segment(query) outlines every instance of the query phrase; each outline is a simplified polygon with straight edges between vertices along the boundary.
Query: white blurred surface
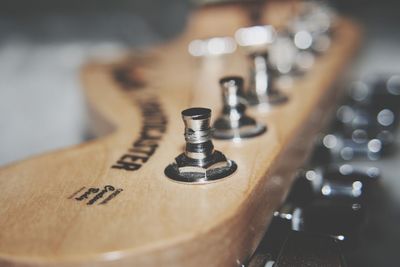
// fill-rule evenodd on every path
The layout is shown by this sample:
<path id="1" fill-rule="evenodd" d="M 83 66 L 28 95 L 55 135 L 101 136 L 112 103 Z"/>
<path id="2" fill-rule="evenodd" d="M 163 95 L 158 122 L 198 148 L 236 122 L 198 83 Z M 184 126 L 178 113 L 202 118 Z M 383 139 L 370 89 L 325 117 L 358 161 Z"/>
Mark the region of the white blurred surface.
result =
<path id="1" fill-rule="evenodd" d="M 91 58 L 102 58 L 115 56 L 132 44 L 139 45 L 156 42 L 160 39 L 141 18 L 136 16 L 93 16 L 88 18 L 81 16 L 74 17 L 54 16 L 44 17 L 37 20 L 29 19 L 25 21 L 0 18 L 0 43 L 0 166 L 34 155 L 80 143 L 86 140 L 88 120 L 79 77 L 81 66 Z"/>
<path id="2" fill-rule="evenodd" d="M 86 129 L 86 114 L 80 85 L 79 76 L 80 67 L 91 55 L 100 53 L 105 54 L 116 52 L 120 49 L 120 45 L 103 43 L 97 44 L 84 43 L 46 44 L 30 44 L 17 40 L 10 40 L 0 46 L 0 142 L 0 165 L 32 155 L 82 142 Z"/>

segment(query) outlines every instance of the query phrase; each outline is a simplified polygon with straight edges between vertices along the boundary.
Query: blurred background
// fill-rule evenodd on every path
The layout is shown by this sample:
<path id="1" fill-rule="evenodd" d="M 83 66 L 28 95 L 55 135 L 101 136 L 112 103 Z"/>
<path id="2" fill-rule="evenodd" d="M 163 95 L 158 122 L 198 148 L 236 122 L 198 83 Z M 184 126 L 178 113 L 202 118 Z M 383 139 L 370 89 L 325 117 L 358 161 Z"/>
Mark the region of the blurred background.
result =
<path id="1" fill-rule="evenodd" d="M 144 1 L 70 0 L 66 1 L 56 0 L 2 0 L 0 11 L 0 166 L 41 153 L 83 142 L 87 138 L 88 124 L 84 100 L 81 92 L 79 77 L 80 66 L 90 58 L 95 56 L 110 57 L 128 47 L 140 47 L 156 44 L 172 38 L 182 32 L 193 5 L 186 0 L 162 0 Z M 337 0 L 331 2 L 340 12 L 357 20 L 364 27 L 364 40 L 359 55 L 352 68 L 352 78 L 359 79 L 378 74 L 400 73 L 400 35 L 398 29 L 400 25 L 400 2 L 392 0 L 371 1 L 353 0 Z M 399 152 L 395 156 L 372 163 L 382 169 L 382 198 L 375 205 L 376 213 L 368 233 L 363 238 L 360 249 L 354 252 L 354 266 L 398 266 L 400 256 L 398 250 L 400 242 L 400 209 L 397 208 L 400 202 Z"/>

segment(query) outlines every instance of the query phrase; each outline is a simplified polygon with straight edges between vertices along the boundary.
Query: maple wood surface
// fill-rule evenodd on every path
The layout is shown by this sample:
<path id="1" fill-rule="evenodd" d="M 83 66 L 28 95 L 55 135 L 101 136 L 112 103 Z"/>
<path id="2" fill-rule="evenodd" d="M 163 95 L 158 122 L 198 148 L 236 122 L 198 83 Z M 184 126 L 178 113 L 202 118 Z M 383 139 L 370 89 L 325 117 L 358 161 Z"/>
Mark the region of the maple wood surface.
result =
<path id="1" fill-rule="evenodd" d="M 359 36 L 358 28 L 347 20 L 341 18 L 336 28 L 333 44 L 329 51 L 318 59 L 314 67 L 305 75 L 295 80 L 292 87 L 284 89 L 290 98 L 286 104 L 261 113 L 253 109 L 247 111 L 268 126 L 267 132 L 261 136 L 235 143 L 230 141 L 213 141 L 215 147 L 237 163 L 238 169 L 233 175 L 214 183 L 203 185 L 187 185 L 174 182 L 165 177 L 164 170 L 184 148 L 183 127 L 180 112 L 187 107 L 202 106 L 212 108 L 214 120 L 220 112 L 221 102 L 218 79 L 226 75 L 248 76 L 248 63 L 240 50 L 224 59 L 196 59 L 187 54 L 187 44 L 194 38 L 233 33 L 238 27 L 248 24 L 242 11 L 235 7 L 220 15 L 214 10 L 194 14 L 186 33 L 176 40 L 148 52 L 140 60 L 145 61 L 140 71 L 147 83 L 144 89 L 124 90 L 114 78 L 113 71 L 116 67 L 134 62 L 138 55 L 107 63 L 90 63 L 84 69 L 82 75 L 83 84 L 89 105 L 96 115 L 101 129 L 108 134 L 91 142 L 36 157 L 0 169 L 0 266 L 236 266 L 246 261 L 254 251 L 264 232 L 273 213 L 284 199 L 296 170 L 303 162 L 310 145 L 337 93 L 332 85 L 355 49 Z M 167 119 L 166 130 L 154 154 L 136 172 L 111 168 L 139 137 L 143 121 L 139 104 L 157 101 Z M 89 188 L 102 188 L 107 185 L 124 190 L 104 205 L 87 205 L 87 200 L 79 201 L 74 198 Z M 224 21 L 217 28 L 208 25 L 219 21 Z M 82 192 L 73 194 L 85 186 Z"/>

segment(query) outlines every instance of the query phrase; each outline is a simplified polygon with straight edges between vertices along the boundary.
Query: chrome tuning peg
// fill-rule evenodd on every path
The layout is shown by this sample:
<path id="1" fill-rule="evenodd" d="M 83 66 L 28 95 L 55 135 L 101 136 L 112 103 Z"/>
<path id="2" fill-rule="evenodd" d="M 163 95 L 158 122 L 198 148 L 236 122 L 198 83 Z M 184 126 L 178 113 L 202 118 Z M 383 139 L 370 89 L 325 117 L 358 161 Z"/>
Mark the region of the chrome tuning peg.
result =
<path id="1" fill-rule="evenodd" d="M 357 241 L 359 227 L 365 223 L 366 215 L 366 211 L 362 205 L 356 202 L 346 202 L 327 199 L 317 199 L 303 207 L 299 207 L 287 201 L 279 210 L 274 212 L 274 223 L 282 226 L 281 232 L 284 232 L 285 227 L 287 232 L 291 230 L 312 233 L 316 233 L 329 236 L 343 243 L 348 248 L 354 247 Z"/>
<path id="2" fill-rule="evenodd" d="M 286 75 L 294 75 L 299 73 L 299 64 L 297 63 L 298 57 L 299 52 L 297 48 L 294 44 L 292 39 L 288 31 L 281 31 L 277 33 L 276 41 L 272 45 L 270 49 L 270 60 L 275 70 L 279 72 L 279 74 Z"/>
<path id="3" fill-rule="evenodd" d="M 373 76 L 372 80 L 360 81 L 353 82 L 349 90 L 351 99 L 354 104 L 359 107 L 372 111 L 387 109 L 391 110 L 397 114 L 400 110 L 400 105 L 398 105 L 400 98 L 400 75 L 391 75 L 387 76 L 381 76 L 375 77 Z"/>
<path id="4" fill-rule="evenodd" d="M 265 25 L 263 26 L 257 26 L 245 27 L 238 29 L 235 33 L 235 37 L 236 41 L 239 45 L 241 47 L 245 50 L 247 54 L 251 54 L 257 52 L 262 52 L 267 50 L 276 39 L 276 31 L 274 27 L 270 25 Z"/>
<path id="5" fill-rule="evenodd" d="M 237 47 L 235 40 L 231 37 L 213 37 L 206 39 L 197 39 L 190 42 L 188 46 L 188 51 L 192 56 L 197 57 L 212 57 L 221 56 L 233 53 Z"/>
<path id="6" fill-rule="evenodd" d="M 238 43 L 246 52 L 251 62 L 250 75 L 250 87 L 247 96 L 248 103 L 251 105 L 275 105 L 285 103 L 288 99 L 288 97 L 279 91 L 276 87 L 275 79 L 277 75 L 272 66 L 269 55 L 269 51 L 276 38 L 276 30 L 270 25 L 266 25 L 264 26 L 256 26 L 238 29 L 235 35 L 235 37 Z"/>
<path id="7" fill-rule="evenodd" d="M 254 119 L 245 114 L 246 109 L 245 100 L 243 97 L 243 81 L 242 77 L 231 76 L 220 79 L 220 84 L 222 92 L 223 106 L 222 114 L 215 122 L 213 126 L 214 130 L 213 133 L 213 137 L 217 139 L 233 139 L 238 140 L 238 139 L 254 137 L 263 133 L 267 130 L 265 126 L 257 123 Z"/>
<path id="8" fill-rule="evenodd" d="M 307 50 L 316 53 L 321 53 L 326 51 L 330 47 L 332 35 L 332 28 L 336 18 L 336 13 L 329 5 L 315 1 L 309 1 L 302 4 L 300 14 L 291 21 L 289 28 L 292 34 L 294 43 L 299 50 L 303 51 Z"/>
<path id="9" fill-rule="evenodd" d="M 175 181 L 179 182 L 195 184 L 202 184 L 212 182 L 221 179 L 230 175 L 236 171 L 237 167 L 235 162 L 226 158 L 223 153 L 214 149 L 211 139 L 211 131 L 210 124 L 211 110 L 206 108 L 192 108 L 182 111 L 182 116 L 185 126 L 184 134 L 186 142 L 186 151 L 175 158 L 175 162 L 167 166 L 164 172 L 166 176 Z"/>
<path id="10" fill-rule="evenodd" d="M 321 167 L 318 167 L 308 170 L 302 175 L 297 178 L 298 181 L 303 181 L 299 184 L 306 184 L 307 186 L 312 188 L 316 198 L 321 198 L 339 200 L 362 201 L 368 193 L 372 184 L 374 184 L 380 179 L 380 173 L 379 169 L 375 167 L 358 168 L 350 164 L 335 165 L 333 164 Z M 295 194 L 291 193 L 293 199 L 298 198 L 297 196 L 301 194 L 300 190 L 304 189 L 305 185 L 302 187 L 295 188 L 295 186 L 292 191 L 299 193 Z"/>
<path id="11" fill-rule="evenodd" d="M 372 160 L 376 160 L 380 158 L 385 154 L 390 151 L 390 148 L 386 147 L 384 143 L 381 139 L 376 138 L 372 139 L 368 139 L 364 137 L 364 133 L 358 136 L 361 132 L 357 131 L 352 138 L 346 138 L 341 135 L 337 134 L 328 134 L 322 137 L 320 143 L 317 144 L 315 149 L 319 154 L 324 156 L 323 158 L 319 158 L 314 156 L 312 158 L 315 165 L 321 164 L 325 163 L 321 159 L 327 160 L 330 162 L 334 162 L 347 161 L 352 160 L 356 158 L 364 158 Z"/>
<path id="12" fill-rule="evenodd" d="M 289 23 L 286 30 L 296 51 L 294 55 L 290 57 L 292 65 L 291 68 L 297 72 L 295 73 L 301 73 L 311 68 L 314 64 L 316 56 L 328 50 L 331 45 L 332 34 L 332 30 L 336 17 L 336 13 L 328 5 L 315 1 L 308 1 L 301 4 L 301 9 L 299 15 L 295 17 Z M 280 66 L 280 68 L 288 68 L 288 64 L 284 65 Z M 290 50 L 286 49 L 290 54 L 291 48 Z M 284 57 L 288 57 L 286 54 Z"/>
<path id="13" fill-rule="evenodd" d="M 348 139 L 360 146 L 361 145 L 367 143 L 371 140 L 376 139 L 381 143 L 381 152 L 390 152 L 392 145 L 395 140 L 395 135 L 400 119 L 394 107 L 380 107 L 376 106 L 369 108 L 366 106 L 360 106 L 356 104 L 350 103 L 340 106 L 337 111 L 335 119 L 332 126 L 332 131 L 341 134 L 344 139 Z"/>
<path id="14" fill-rule="evenodd" d="M 247 97 L 247 99 L 250 105 L 277 105 L 285 103 L 288 99 L 288 97 L 277 89 L 275 81 L 276 75 L 273 70 L 270 64 L 268 59 L 269 55 L 265 52 L 266 53 L 254 53 L 249 56 L 252 62 L 252 65 L 250 81 L 250 88 Z"/>

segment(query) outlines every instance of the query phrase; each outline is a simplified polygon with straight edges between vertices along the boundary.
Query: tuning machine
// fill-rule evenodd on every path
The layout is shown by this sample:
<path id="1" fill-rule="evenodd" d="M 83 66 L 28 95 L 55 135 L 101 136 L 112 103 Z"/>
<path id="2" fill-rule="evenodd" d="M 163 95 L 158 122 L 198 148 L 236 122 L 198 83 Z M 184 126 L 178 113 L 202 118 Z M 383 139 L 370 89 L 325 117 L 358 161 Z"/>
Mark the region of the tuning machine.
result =
<path id="1" fill-rule="evenodd" d="M 277 89 L 276 79 L 278 75 L 272 66 L 269 55 L 271 46 L 276 38 L 276 32 L 273 26 L 269 25 L 262 26 L 257 26 L 242 28 L 238 29 L 235 34 L 235 38 L 237 42 L 243 49 L 249 58 L 251 66 L 250 71 L 250 87 L 248 91 L 247 98 L 249 104 L 255 106 L 276 105 L 285 103 L 288 99 L 288 97 Z"/>
<path id="2" fill-rule="evenodd" d="M 278 211 L 275 211 L 274 216 L 275 224 L 279 224 L 286 228 L 287 233 L 291 230 L 312 233 L 316 233 L 329 236 L 343 243 L 344 247 L 349 248 L 353 248 L 357 243 L 358 236 L 360 227 L 365 223 L 367 215 L 365 209 L 362 204 L 355 202 L 350 202 L 325 199 L 318 199 L 303 207 L 299 207 L 287 201 Z M 280 233 L 284 235 L 284 232 Z"/>
<path id="3" fill-rule="evenodd" d="M 366 205 L 359 193 L 365 194 L 365 190 L 369 188 L 379 177 L 379 173 L 373 168 L 363 170 L 347 165 L 340 166 L 331 166 L 305 172 L 297 177 L 285 202 L 278 210 L 274 212 L 274 216 L 264 240 L 264 249 L 268 249 L 274 259 L 277 257 L 277 248 L 281 247 L 286 236 L 292 231 L 299 231 L 306 235 L 310 233 L 317 233 L 333 239 L 341 243 L 346 248 L 352 248 L 357 244 L 360 227 L 365 223 L 367 215 L 364 205 Z M 324 195 L 328 185 L 331 190 L 330 195 Z"/>
<path id="4" fill-rule="evenodd" d="M 332 131 L 343 136 L 343 138 L 353 142 L 353 146 L 360 146 L 367 144 L 373 140 L 379 140 L 374 142 L 380 142 L 382 147 L 379 152 L 382 154 L 390 151 L 395 140 L 395 133 L 397 129 L 399 121 L 399 117 L 394 108 L 386 108 L 374 106 L 373 108 L 361 107 L 350 103 L 341 106 L 337 109 L 335 120 L 332 126 Z"/>
<path id="5" fill-rule="evenodd" d="M 221 116 L 217 118 L 213 126 L 214 130 L 213 133 L 213 137 L 217 139 L 232 139 L 236 140 L 258 136 L 266 131 L 266 127 L 258 123 L 252 118 L 245 114 L 246 108 L 246 100 L 244 99 L 243 86 L 243 80 L 241 77 L 233 76 L 228 76 L 220 80 L 221 92 L 222 90 L 223 107 Z"/>
<path id="6" fill-rule="evenodd" d="M 299 200 L 303 200 L 300 203 L 305 203 L 303 194 L 306 192 L 313 192 L 313 198 L 321 198 L 339 200 L 357 201 L 359 202 L 364 200 L 372 184 L 376 183 L 380 178 L 380 172 L 378 168 L 374 167 L 368 167 L 364 168 L 356 167 L 350 164 L 343 164 L 341 165 L 329 165 L 322 167 L 317 167 L 306 171 L 298 176 L 294 186 L 288 199 L 293 202 L 299 203 Z"/>
<path id="7" fill-rule="evenodd" d="M 270 52 L 270 60 L 273 67 L 278 73 L 287 77 L 299 74 L 299 67 L 302 64 L 297 62 L 302 60 L 299 56 L 299 52 L 297 48 L 294 44 L 292 38 L 287 30 L 282 30 L 277 32 L 276 38 L 275 42 L 271 45 Z"/>
<path id="8" fill-rule="evenodd" d="M 332 30 L 336 17 L 336 12 L 329 6 L 325 3 L 314 1 L 303 2 L 299 15 L 298 14 L 290 23 L 288 28 L 292 35 L 294 43 L 300 51 L 310 51 L 313 53 L 323 53 L 330 47 L 332 35 Z"/>
<path id="9" fill-rule="evenodd" d="M 363 131 L 356 131 L 351 138 L 349 138 L 337 133 L 333 133 L 322 136 L 315 146 L 311 161 L 313 165 L 319 165 L 334 162 L 338 162 L 349 161 L 357 158 L 373 160 L 377 160 L 390 151 L 390 146 L 387 146 L 383 140 L 378 138 L 369 139 L 365 138 Z M 390 137 L 383 137 L 386 138 L 390 140 Z"/>
<path id="10" fill-rule="evenodd" d="M 197 39 L 190 42 L 188 46 L 188 50 L 191 55 L 195 57 L 216 57 L 225 55 L 233 53 L 236 50 L 237 46 L 234 38 L 225 36 L 226 37 L 215 37 L 203 39 Z"/>
<path id="11" fill-rule="evenodd" d="M 185 152 L 175 158 L 175 162 L 167 166 L 165 170 L 165 175 L 171 179 L 178 182 L 196 184 L 203 184 L 213 182 L 228 176 L 235 172 L 237 168 L 237 166 L 235 162 L 226 158 L 223 153 L 214 149 L 211 139 L 211 131 L 210 124 L 211 110 L 206 108 L 190 108 L 182 111 L 182 116 L 185 126 L 185 130 L 184 134 L 186 142 Z"/>
<path id="12" fill-rule="evenodd" d="M 400 75 L 391 75 L 389 76 L 380 76 L 371 78 L 365 81 L 359 81 L 353 82 L 350 88 L 349 93 L 350 98 L 352 103 L 355 107 L 364 109 L 370 111 L 374 112 L 385 109 L 388 109 L 395 113 L 395 115 L 398 115 L 400 108 L 399 101 L 400 103 Z"/>
<path id="13" fill-rule="evenodd" d="M 290 21 L 284 31 L 281 31 L 281 40 L 290 40 L 291 45 L 287 44 L 284 53 L 278 52 L 284 48 L 280 47 L 273 49 L 284 58 L 288 58 L 285 64 L 281 63 L 282 59 L 273 61 L 278 62 L 277 69 L 284 69 L 287 73 L 289 68 L 296 74 L 304 72 L 311 68 L 314 64 L 316 56 L 327 51 L 331 45 L 332 33 L 332 29 L 336 19 L 336 14 L 333 9 L 326 4 L 315 1 L 309 1 L 301 3 L 299 14 Z"/>

